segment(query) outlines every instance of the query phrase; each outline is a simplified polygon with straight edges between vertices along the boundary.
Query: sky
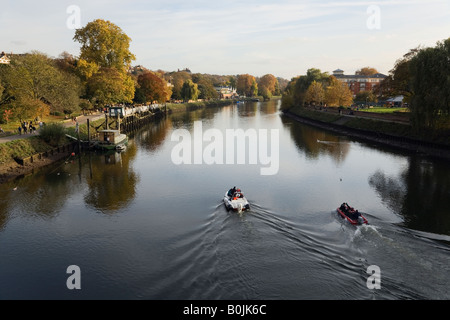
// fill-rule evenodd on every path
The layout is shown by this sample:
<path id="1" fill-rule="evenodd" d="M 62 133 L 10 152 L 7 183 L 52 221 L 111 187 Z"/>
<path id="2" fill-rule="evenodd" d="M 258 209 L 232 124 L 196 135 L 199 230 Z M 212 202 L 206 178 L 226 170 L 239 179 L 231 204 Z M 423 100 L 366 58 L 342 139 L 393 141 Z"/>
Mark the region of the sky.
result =
<path id="1" fill-rule="evenodd" d="M 226 75 L 249 74 L 259 77 L 269 73 L 286 79 L 305 74 L 309 68 L 316 68 L 329 73 L 338 68 L 344 70 L 345 74 L 352 74 L 360 68 L 370 66 L 387 75 L 398 60 L 411 49 L 418 47 L 433 47 L 438 42 L 450 37 L 450 0 L 327 1 L 323 0 L 270 1 L 266 0 L 217 1 L 141 0 L 120 1 L 92 0 L 43 0 L 39 1 L 3 0 L 0 7 L 0 50 L 9 53 L 24 53 L 36 50 L 55 58 L 65 51 L 77 56 L 80 52 L 80 44 L 73 41 L 75 30 L 96 19 L 108 20 L 117 25 L 131 38 L 130 50 L 137 58 L 131 65 L 141 65 L 151 70 L 175 71 L 179 69 L 189 68 L 192 72 Z"/>

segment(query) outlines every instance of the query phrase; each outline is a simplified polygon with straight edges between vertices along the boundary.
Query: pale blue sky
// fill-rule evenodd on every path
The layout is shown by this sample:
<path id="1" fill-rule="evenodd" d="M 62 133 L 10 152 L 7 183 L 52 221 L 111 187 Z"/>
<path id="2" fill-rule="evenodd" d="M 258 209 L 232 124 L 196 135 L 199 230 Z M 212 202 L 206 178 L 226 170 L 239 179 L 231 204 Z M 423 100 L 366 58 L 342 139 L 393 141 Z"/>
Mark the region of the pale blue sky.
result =
<path id="1" fill-rule="evenodd" d="M 194 72 L 228 75 L 246 73 L 259 76 L 269 73 L 289 79 L 298 75 L 305 74 L 307 69 L 314 67 L 329 72 L 339 68 L 350 74 L 364 66 L 376 67 L 381 73 L 388 73 L 398 59 L 412 48 L 419 46 L 434 46 L 436 42 L 450 37 L 450 0 L 334 1 L 287 1 L 248 1 L 185 1 L 159 0 L 149 1 L 137 0 L 127 1 L 45 0 L 39 1 L 3 0 L 0 15 L 0 51 L 20 53 L 38 50 L 56 58 L 63 50 L 78 56 L 80 45 L 72 40 L 74 32 L 65 25 L 70 16 L 66 11 L 71 4 L 79 7 L 81 26 L 97 18 L 108 20 L 118 25 L 132 39 L 131 50 L 137 58 L 133 65 L 140 64 L 152 70 L 160 69 L 171 71 L 188 67 Z M 373 11 L 367 12 L 369 7 L 379 9 L 379 16 Z M 368 20 L 372 25 L 380 28 L 368 28 Z"/>

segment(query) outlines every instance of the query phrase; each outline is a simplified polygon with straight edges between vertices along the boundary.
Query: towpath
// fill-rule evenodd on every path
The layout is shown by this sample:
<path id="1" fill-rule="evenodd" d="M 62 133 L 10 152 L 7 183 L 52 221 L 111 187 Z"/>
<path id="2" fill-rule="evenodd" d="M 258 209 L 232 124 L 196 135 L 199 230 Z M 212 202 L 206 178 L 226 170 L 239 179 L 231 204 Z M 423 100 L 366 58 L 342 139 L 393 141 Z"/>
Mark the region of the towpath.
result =
<path id="1" fill-rule="evenodd" d="M 28 134 L 21 133 L 23 134 L 18 134 L 18 133 L 13 135 L 5 136 L 0 135 L 0 143 L 5 143 L 11 141 L 20 139 L 24 139 L 37 135 L 39 131 L 39 129 L 37 129 L 37 131 L 31 134 L 27 133 Z M 100 119 L 104 117 L 104 113 L 94 113 L 96 114 L 86 115 L 82 115 L 77 117 L 78 124 L 82 124 L 87 122 L 87 119 L 90 119 L 90 121 L 94 121 Z M 77 123 L 71 120 L 65 120 L 62 122 L 65 127 L 69 127 L 77 125 L 75 124 Z"/>

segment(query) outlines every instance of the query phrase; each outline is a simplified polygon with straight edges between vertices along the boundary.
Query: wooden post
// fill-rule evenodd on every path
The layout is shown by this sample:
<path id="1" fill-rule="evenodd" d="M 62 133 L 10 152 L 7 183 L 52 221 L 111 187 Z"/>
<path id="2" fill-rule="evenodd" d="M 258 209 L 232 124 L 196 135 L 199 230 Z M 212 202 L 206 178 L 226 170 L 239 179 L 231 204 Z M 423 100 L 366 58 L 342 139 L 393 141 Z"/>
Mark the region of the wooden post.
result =
<path id="1" fill-rule="evenodd" d="M 89 147 L 90 145 L 90 120 L 88 117 L 87 122 L 87 128 L 88 142 Z"/>
<path id="2" fill-rule="evenodd" d="M 108 116 L 106 113 L 105 116 L 106 130 L 110 129 L 109 128 L 108 121 Z"/>

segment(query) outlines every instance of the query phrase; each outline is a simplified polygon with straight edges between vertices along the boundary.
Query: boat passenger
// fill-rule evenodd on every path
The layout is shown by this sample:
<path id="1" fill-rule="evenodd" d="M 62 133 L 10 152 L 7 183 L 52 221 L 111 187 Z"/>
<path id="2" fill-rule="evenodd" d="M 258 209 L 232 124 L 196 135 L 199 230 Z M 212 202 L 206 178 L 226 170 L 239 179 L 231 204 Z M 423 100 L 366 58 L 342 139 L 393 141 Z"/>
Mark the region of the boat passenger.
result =
<path id="1" fill-rule="evenodd" d="M 236 186 L 233 187 L 233 188 L 229 190 L 227 195 L 230 197 L 233 196 L 233 195 L 236 191 Z"/>

